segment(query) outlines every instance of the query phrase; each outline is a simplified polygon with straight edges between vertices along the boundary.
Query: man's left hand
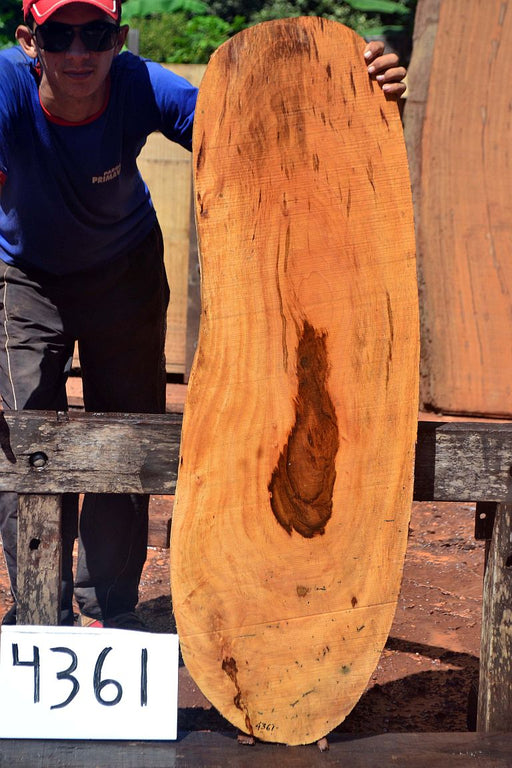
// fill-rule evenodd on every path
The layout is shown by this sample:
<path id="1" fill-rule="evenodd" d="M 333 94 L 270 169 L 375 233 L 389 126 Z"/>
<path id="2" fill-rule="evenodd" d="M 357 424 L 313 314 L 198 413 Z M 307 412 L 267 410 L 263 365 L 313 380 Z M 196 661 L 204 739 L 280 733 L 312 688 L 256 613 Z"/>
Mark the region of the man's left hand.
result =
<path id="1" fill-rule="evenodd" d="M 377 81 L 386 95 L 391 97 L 398 98 L 403 95 L 406 89 L 406 85 L 403 81 L 406 75 L 406 69 L 402 66 L 400 66 L 398 56 L 394 53 L 384 54 L 385 43 L 381 41 L 372 41 L 366 45 L 364 53 L 365 60 L 368 65 L 368 72 L 371 77 Z"/>

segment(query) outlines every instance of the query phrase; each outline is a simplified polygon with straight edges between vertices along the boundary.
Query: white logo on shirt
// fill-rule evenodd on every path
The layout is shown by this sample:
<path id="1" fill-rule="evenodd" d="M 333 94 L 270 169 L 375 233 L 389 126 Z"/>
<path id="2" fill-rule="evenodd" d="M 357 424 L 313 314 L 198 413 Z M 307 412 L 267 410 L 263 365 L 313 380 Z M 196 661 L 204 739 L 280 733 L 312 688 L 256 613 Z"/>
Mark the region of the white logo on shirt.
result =
<path id="1" fill-rule="evenodd" d="M 106 171 L 100 176 L 92 176 L 92 184 L 99 184 L 110 181 L 116 178 L 120 175 L 121 171 L 121 164 L 118 164 L 111 169 Z"/>

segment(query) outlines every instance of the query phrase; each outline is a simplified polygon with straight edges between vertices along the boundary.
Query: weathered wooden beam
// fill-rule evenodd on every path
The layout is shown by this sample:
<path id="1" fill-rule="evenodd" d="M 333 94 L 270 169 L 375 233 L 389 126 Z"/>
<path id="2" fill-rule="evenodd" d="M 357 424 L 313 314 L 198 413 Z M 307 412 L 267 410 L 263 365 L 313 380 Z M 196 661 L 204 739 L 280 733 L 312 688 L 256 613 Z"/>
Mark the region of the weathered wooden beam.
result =
<path id="1" fill-rule="evenodd" d="M 390 733 L 354 738 L 337 737 L 330 742 L 329 752 L 321 753 L 314 745 L 292 748 L 281 745 L 257 743 L 251 747 L 240 746 L 233 732 L 196 731 L 187 733 L 182 732 L 177 742 L 94 741 L 88 740 L 0 740 L 0 765 L 30 768 L 37 766 L 51 766 L 55 768 L 96 768 L 103 765 L 112 768 L 188 768 L 195 765 L 204 768 L 216 768 L 221 765 L 242 765 L 246 768 L 302 768 L 306 766 L 310 768 L 379 768 L 392 765 L 410 768 L 449 765 L 459 768 L 470 766 L 477 768 L 510 768 L 510 757 L 512 749 L 512 734 L 446 733 Z"/>
<path id="2" fill-rule="evenodd" d="M 21 411 L 0 413 L 0 490 L 16 490 L 23 493 L 110 492 L 150 493 L 165 495 L 174 493 L 177 475 L 182 418 L 181 414 L 150 415 L 100 414 Z M 419 421 L 416 453 L 414 499 L 418 501 L 484 501 L 505 502 L 512 499 L 512 423 L 466 422 L 451 423 Z"/>
<path id="3" fill-rule="evenodd" d="M 512 504 L 498 504 L 496 510 L 493 534 L 489 550 L 485 573 L 482 606 L 482 623 L 478 707 L 477 730 L 484 732 L 512 732 L 512 546 L 511 540 L 512 524 Z"/>
<path id="4" fill-rule="evenodd" d="M 18 505 L 18 578 L 17 601 L 17 624 L 58 625 L 60 621 L 61 561 L 61 513 L 62 499 L 61 495 L 30 495 L 20 494 Z"/>
<path id="5" fill-rule="evenodd" d="M 173 494 L 175 489 L 181 427 L 181 414 L 152 415 L 140 414 L 132 415 L 118 414 L 62 413 L 38 411 L 7 412 L 0 413 L 0 490 L 15 490 L 22 493 L 52 493 L 75 492 Z"/>
<path id="6" fill-rule="evenodd" d="M 512 499 L 512 423 L 466 422 L 445 423 L 420 421 L 418 425 L 418 437 L 416 450 L 414 499 L 418 501 L 486 501 L 504 502 Z"/>

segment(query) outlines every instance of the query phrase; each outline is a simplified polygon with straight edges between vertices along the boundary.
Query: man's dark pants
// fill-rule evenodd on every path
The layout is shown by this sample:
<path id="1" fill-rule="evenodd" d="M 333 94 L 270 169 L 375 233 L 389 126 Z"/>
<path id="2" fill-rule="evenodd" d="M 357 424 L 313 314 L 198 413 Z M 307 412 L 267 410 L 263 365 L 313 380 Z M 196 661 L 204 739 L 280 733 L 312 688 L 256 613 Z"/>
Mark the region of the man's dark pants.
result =
<path id="1" fill-rule="evenodd" d="M 21 270 L 0 262 L 0 388 L 4 409 L 67 410 L 65 385 L 76 339 L 79 350 L 85 410 L 93 412 L 160 413 L 165 411 L 165 366 L 164 351 L 167 307 L 169 295 L 164 266 L 160 228 L 156 226 L 149 236 L 137 247 L 111 264 L 72 275 L 55 276 L 33 269 Z M 81 612 L 88 616 L 105 620 L 134 609 L 138 599 L 138 587 L 147 549 L 148 495 L 85 494 L 80 517 L 79 554 L 74 589 Z M 72 550 L 77 533 L 78 499 L 77 494 L 65 494 L 63 498 L 62 538 L 63 542 L 63 578 L 61 622 L 71 624 L 73 591 Z M 0 493 L 0 527 L 12 590 L 16 593 L 17 496 L 13 493 Z"/>

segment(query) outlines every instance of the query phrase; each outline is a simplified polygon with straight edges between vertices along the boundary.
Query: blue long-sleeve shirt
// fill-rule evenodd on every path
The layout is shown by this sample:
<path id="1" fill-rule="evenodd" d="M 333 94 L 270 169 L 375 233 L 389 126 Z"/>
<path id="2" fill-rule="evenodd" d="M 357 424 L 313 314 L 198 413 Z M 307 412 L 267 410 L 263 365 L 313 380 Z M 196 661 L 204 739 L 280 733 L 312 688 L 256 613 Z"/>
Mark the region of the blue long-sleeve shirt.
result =
<path id="1" fill-rule="evenodd" d="M 190 150 L 197 90 L 185 80 L 157 64 L 125 52 L 115 58 L 111 70 L 109 95 L 103 111 L 83 123 L 67 123 L 53 118 L 44 111 L 39 100 L 38 77 L 33 61 L 18 47 L 0 51 L 0 205 L 0 259 L 25 268 L 30 265 L 55 274 L 76 272 L 116 258 L 142 241 L 154 225 L 156 218 L 149 192 L 137 168 L 136 160 L 149 134 L 157 130 Z"/>

